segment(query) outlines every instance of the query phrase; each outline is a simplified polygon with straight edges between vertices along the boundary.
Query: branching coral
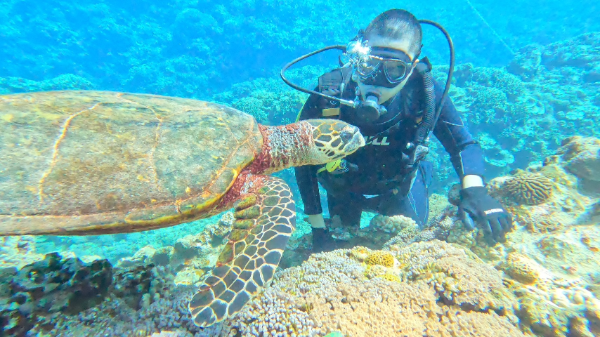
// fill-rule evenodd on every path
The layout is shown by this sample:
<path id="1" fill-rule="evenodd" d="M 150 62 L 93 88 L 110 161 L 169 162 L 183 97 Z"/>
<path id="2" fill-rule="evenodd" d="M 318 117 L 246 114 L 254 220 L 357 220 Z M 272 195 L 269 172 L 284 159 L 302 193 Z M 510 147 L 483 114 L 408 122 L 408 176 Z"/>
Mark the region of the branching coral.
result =
<path id="1" fill-rule="evenodd" d="M 551 197 L 553 189 L 553 182 L 541 174 L 527 173 L 523 172 L 512 177 L 505 182 L 503 188 L 504 195 L 511 200 L 519 204 L 530 205 L 537 205 L 546 202 Z"/>

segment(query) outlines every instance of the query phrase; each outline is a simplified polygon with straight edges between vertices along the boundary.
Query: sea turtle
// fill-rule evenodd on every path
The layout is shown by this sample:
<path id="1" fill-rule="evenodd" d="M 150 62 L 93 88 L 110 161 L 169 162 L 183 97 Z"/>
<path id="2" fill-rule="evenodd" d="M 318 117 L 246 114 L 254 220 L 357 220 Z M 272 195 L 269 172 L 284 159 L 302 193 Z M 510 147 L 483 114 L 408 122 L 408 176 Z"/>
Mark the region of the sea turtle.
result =
<path id="1" fill-rule="evenodd" d="M 295 207 L 290 189 L 284 181 L 267 175 L 292 166 L 326 163 L 352 153 L 366 143 L 356 127 L 337 120 L 310 120 L 282 126 L 259 125 L 252 116 L 228 107 L 198 100 L 150 95 L 95 91 L 55 91 L 0 96 L 0 235 L 81 235 L 134 232 L 170 226 L 218 214 L 233 207 L 235 220 L 228 241 L 213 271 L 190 301 L 189 308 L 197 326 L 209 326 L 235 314 L 272 278 L 287 242 L 295 227 Z"/>

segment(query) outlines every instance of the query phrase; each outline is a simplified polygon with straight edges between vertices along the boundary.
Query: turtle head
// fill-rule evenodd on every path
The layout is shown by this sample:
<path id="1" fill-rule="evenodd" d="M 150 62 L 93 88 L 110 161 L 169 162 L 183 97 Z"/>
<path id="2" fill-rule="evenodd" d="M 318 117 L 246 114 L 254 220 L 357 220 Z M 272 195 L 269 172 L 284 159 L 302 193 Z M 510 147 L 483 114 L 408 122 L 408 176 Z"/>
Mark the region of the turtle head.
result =
<path id="1" fill-rule="evenodd" d="M 290 167 L 308 165 L 319 165 L 331 162 L 353 153 L 365 144 L 365 140 L 357 127 L 338 120 L 324 119 L 314 119 L 281 126 L 270 126 L 258 125 L 263 137 L 262 151 L 248 168 L 249 172 L 267 174 L 282 170 Z"/>
<path id="2" fill-rule="evenodd" d="M 314 146 L 310 164 L 324 164 L 344 157 L 353 153 L 361 147 L 365 145 L 365 140 L 357 127 L 342 121 L 330 119 L 316 119 L 303 121 L 312 126 L 313 130 L 312 135 L 312 139 Z"/>

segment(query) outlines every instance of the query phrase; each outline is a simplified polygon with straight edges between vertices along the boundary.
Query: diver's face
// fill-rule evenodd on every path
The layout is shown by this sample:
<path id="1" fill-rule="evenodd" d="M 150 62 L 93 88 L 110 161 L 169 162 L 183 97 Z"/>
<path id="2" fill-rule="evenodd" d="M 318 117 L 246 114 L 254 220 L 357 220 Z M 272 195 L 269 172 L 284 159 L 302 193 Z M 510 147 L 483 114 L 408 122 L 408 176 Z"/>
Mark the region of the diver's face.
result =
<path id="1" fill-rule="evenodd" d="M 367 93 L 375 93 L 379 98 L 378 104 L 383 104 L 400 92 L 405 85 L 414 70 L 414 66 L 413 65 L 405 78 L 394 87 L 390 88 L 379 86 L 367 85 L 358 80 L 358 85 L 363 101 Z M 383 47 L 398 50 L 405 53 L 409 57 L 411 62 L 415 60 L 416 54 L 409 52 L 411 41 L 407 39 L 399 40 L 391 40 L 387 38 L 379 37 L 375 36 L 370 38 L 368 41 L 369 47 Z"/>

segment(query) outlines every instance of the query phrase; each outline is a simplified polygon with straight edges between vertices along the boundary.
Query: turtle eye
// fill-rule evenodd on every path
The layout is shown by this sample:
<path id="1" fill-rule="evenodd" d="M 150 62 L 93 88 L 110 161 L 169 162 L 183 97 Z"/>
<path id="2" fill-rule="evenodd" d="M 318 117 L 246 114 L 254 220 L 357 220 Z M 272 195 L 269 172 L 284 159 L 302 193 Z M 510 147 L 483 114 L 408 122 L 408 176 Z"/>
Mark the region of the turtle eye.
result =
<path id="1" fill-rule="evenodd" d="M 344 143 L 348 143 L 353 137 L 354 133 L 352 132 L 347 131 L 343 131 L 341 132 L 340 133 L 340 137 Z"/>

